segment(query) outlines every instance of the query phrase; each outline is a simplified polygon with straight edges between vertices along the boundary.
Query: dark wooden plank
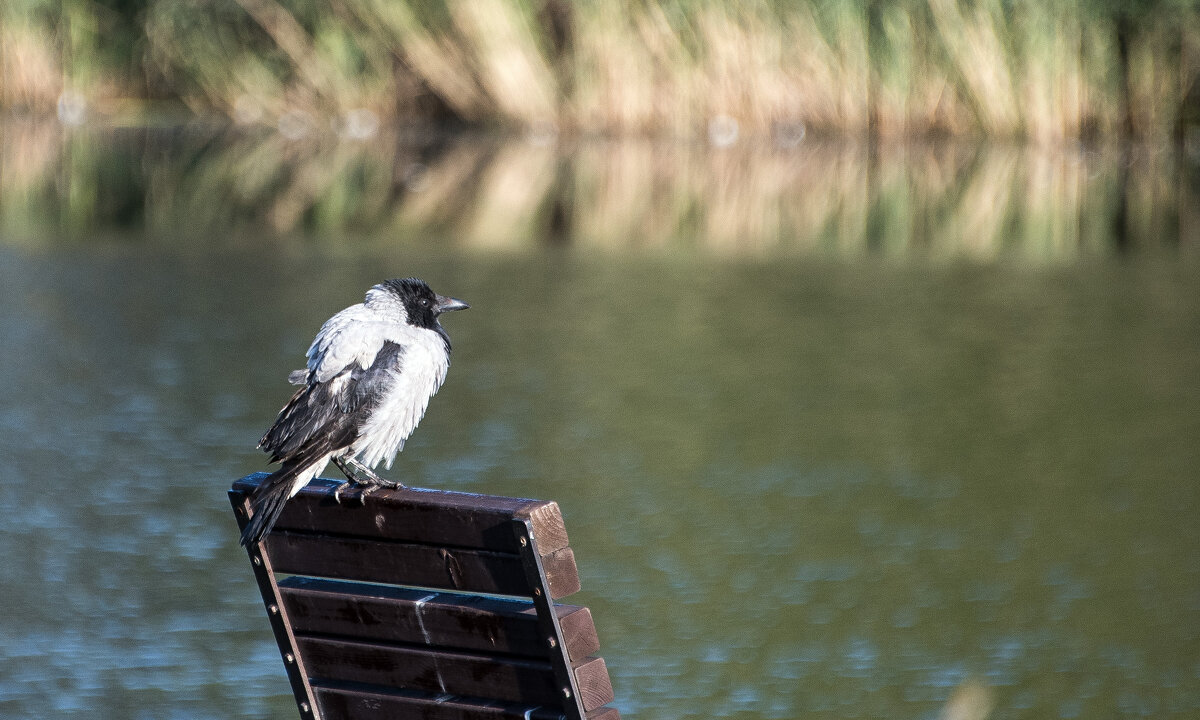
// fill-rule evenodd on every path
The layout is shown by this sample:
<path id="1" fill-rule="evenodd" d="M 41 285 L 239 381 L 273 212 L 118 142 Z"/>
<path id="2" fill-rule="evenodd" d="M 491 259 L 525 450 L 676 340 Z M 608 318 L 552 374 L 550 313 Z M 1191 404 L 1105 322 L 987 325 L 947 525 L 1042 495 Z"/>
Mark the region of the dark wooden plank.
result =
<path id="1" fill-rule="evenodd" d="M 434 651 L 411 646 L 338 640 L 319 637 L 297 636 L 297 643 L 312 681 L 323 679 L 354 682 L 390 687 L 536 705 L 561 702 L 549 662 L 462 652 Z"/>
<path id="2" fill-rule="evenodd" d="M 539 631 L 535 607 L 530 601 L 433 592 L 425 590 L 302 577 L 289 577 L 278 583 L 294 631 L 303 633 L 493 652 L 544 658 L 550 649 Z M 572 658 L 583 658 L 599 650 L 599 642 L 590 611 L 582 606 L 555 605 L 564 633 L 563 642 Z"/>
<path id="3" fill-rule="evenodd" d="M 531 707 L 519 704 L 481 701 L 453 696 L 436 696 L 398 691 L 389 692 L 365 687 L 343 687 L 334 686 L 314 686 L 321 709 L 322 720 L 564 720 L 562 709 L 547 706 Z M 615 708 L 606 706 L 586 713 L 587 720 L 620 720 L 620 712 Z"/>
<path id="4" fill-rule="evenodd" d="M 563 717 L 561 708 L 550 706 L 535 707 L 529 705 L 414 692 L 381 689 L 376 687 L 331 682 L 313 686 L 325 720 L 559 720 Z M 616 720 L 620 717 L 609 714 L 602 717 L 589 715 L 589 720 Z"/>
<path id="5" fill-rule="evenodd" d="M 274 531 L 264 543 L 277 572 L 282 573 L 493 594 L 527 596 L 531 594 L 519 557 L 505 553 L 441 548 L 434 546 Z M 562 598 L 579 590 L 579 577 L 571 548 L 565 548 L 544 559 L 553 598 Z"/>
<path id="6" fill-rule="evenodd" d="M 508 524 L 514 517 L 531 518 L 543 554 L 565 548 L 569 543 L 560 509 L 555 502 L 415 488 L 379 489 L 369 494 L 359 504 L 357 491 L 348 492 L 340 504 L 334 500 L 333 490 L 341 484 L 339 480 L 318 478 L 288 501 L 276 525 L 279 530 L 341 534 L 408 542 L 419 542 L 456 547 L 518 552 Z M 234 491 L 251 493 L 268 473 L 255 473 L 234 483 Z"/>
<path id="7" fill-rule="evenodd" d="M 277 571 L 283 573 L 496 594 L 522 595 L 527 592 L 518 557 L 509 554 L 472 550 L 450 550 L 434 546 L 374 541 L 365 539 L 276 532 L 267 537 L 265 544 Z"/>
<path id="8" fill-rule="evenodd" d="M 613 701 L 614 693 L 604 660 L 600 657 L 589 658 L 574 666 L 575 675 L 585 712 L 595 710 Z"/>

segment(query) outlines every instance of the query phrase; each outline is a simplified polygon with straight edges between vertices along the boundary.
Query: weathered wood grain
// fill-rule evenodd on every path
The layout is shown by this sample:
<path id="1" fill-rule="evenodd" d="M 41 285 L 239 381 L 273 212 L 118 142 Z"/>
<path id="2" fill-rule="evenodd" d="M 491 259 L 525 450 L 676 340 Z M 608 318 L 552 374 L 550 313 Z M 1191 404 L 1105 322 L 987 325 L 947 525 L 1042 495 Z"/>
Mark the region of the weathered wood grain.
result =
<path id="1" fill-rule="evenodd" d="M 597 709 L 614 700 L 614 693 L 604 660 L 600 657 L 591 657 L 573 666 L 584 709 L 589 712 Z"/>

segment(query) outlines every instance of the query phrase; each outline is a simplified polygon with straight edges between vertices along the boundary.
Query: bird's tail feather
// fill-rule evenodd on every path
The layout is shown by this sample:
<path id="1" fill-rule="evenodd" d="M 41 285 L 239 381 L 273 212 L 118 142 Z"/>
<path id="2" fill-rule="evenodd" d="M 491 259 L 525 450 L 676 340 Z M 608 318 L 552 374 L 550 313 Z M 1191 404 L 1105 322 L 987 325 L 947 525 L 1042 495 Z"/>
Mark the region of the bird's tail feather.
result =
<path id="1" fill-rule="evenodd" d="M 298 475 L 304 469 L 304 465 L 286 465 L 269 476 L 259 485 L 251 501 L 253 514 L 241 533 L 240 543 L 243 547 L 259 542 L 272 528 L 281 513 L 286 502 L 292 495 L 292 490 Z"/>

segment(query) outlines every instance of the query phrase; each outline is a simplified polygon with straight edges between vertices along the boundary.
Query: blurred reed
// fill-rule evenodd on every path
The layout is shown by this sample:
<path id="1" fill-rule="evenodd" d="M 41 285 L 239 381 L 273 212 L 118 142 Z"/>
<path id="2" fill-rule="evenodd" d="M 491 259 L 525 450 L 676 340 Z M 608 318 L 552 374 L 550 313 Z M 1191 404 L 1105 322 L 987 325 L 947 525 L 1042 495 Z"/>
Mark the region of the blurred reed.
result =
<path id="1" fill-rule="evenodd" d="M 651 139 L 556 141 L 462 137 L 438 144 L 414 143 L 390 133 L 360 142 L 321 138 L 298 141 L 268 130 L 229 132 L 217 126 L 121 131 L 114 135 L 88 129 L 64 132 L 53 123 L 20 122 L 3 125 L 6 142 L 0 145 L 0 239 L 9 244 L 110 236 L 179 243 L 258 242 L 291 235 L 347 246 L 430 243 L 493 251 L 519 251 L 557 242 L 597 251 L 689 252 L 734 257 L 806 256 L 1061 261 L 1133 250 L 1195 256 L 1200 248 L 1200 179 L 1178 153 L 1137 146 L 1123 150 L 1047 149 L 1018 144 L 914 143 L 883 145 L 812 140 L 796 145 L 749 141 L 718 150 L 697 142 L 663 142 Z"/>
<path id="2" fill-rule="evenodd" d="M 220 113 L 244 123 L 272 124 L 291 134 L 363 130 L 363 122 L 451 120 L 475 125 L 525 128 L 540 133 L 651 134 L 707 138 L 719 145 L 747 135 L 802 136 L 805 132 L 904 137 L 963 135 L 1032 139 L 1041 142 L 1122 135 L 1167 139 L 1196 124 L 1200 98 L 1200 1 L 1152 0 L 1130 4 L 1106 0 L 860 0 L 848 2 L 757 0 L 367 0 L 10 0 L 0 8 L 0 107 L 62 114 L 63 98 L 77 98 L 103 115 L 121 98 L 184 103 L 194 113 Z"/>

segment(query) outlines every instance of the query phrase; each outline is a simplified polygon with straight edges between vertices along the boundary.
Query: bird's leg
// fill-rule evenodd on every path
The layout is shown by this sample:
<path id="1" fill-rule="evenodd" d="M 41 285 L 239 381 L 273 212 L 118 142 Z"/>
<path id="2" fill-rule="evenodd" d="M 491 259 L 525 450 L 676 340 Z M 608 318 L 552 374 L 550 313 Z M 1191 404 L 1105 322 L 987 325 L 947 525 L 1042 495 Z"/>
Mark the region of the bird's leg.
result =
<path id="1" fill-rule="evenodd" d="M 391 489 L 397 489 L 406 487 L 401 483 L 383 478 L 353 457 L 345 457 L 344 459 L 358 474 L 357 478 L 360 483 L 364 483 L 369 485 L 385 487 Z"/>
<path id="2" fill-rule="evenodd" d="M 360 503 L 364 502 L 366 496 L 378 487 L 386 487 L 392 489 L 403 488 L 403 484 L 380 477 L 369 468 L 350 456 L 340 456 L 332 459 L 336 466 L 341 470 L 348 480 L 334 489 L 334 500 L 341 504 L 341 493 L 352 484 L 363 486 L 359 494 Z"/>
<path id="3" fill-rule="evenodd" d="M 334 489 L 334 498 L 338 505 L 342 503 L 341 493 L 352 485 L 362 485 L 357 477 L 355 472 L 346 461 L 348 459 L 343 456 L 331 458 L 335 464 L 348 479 Z M 359 503 L 363 504 L 369 486 L 365 486 L 359 495 Z"/>

